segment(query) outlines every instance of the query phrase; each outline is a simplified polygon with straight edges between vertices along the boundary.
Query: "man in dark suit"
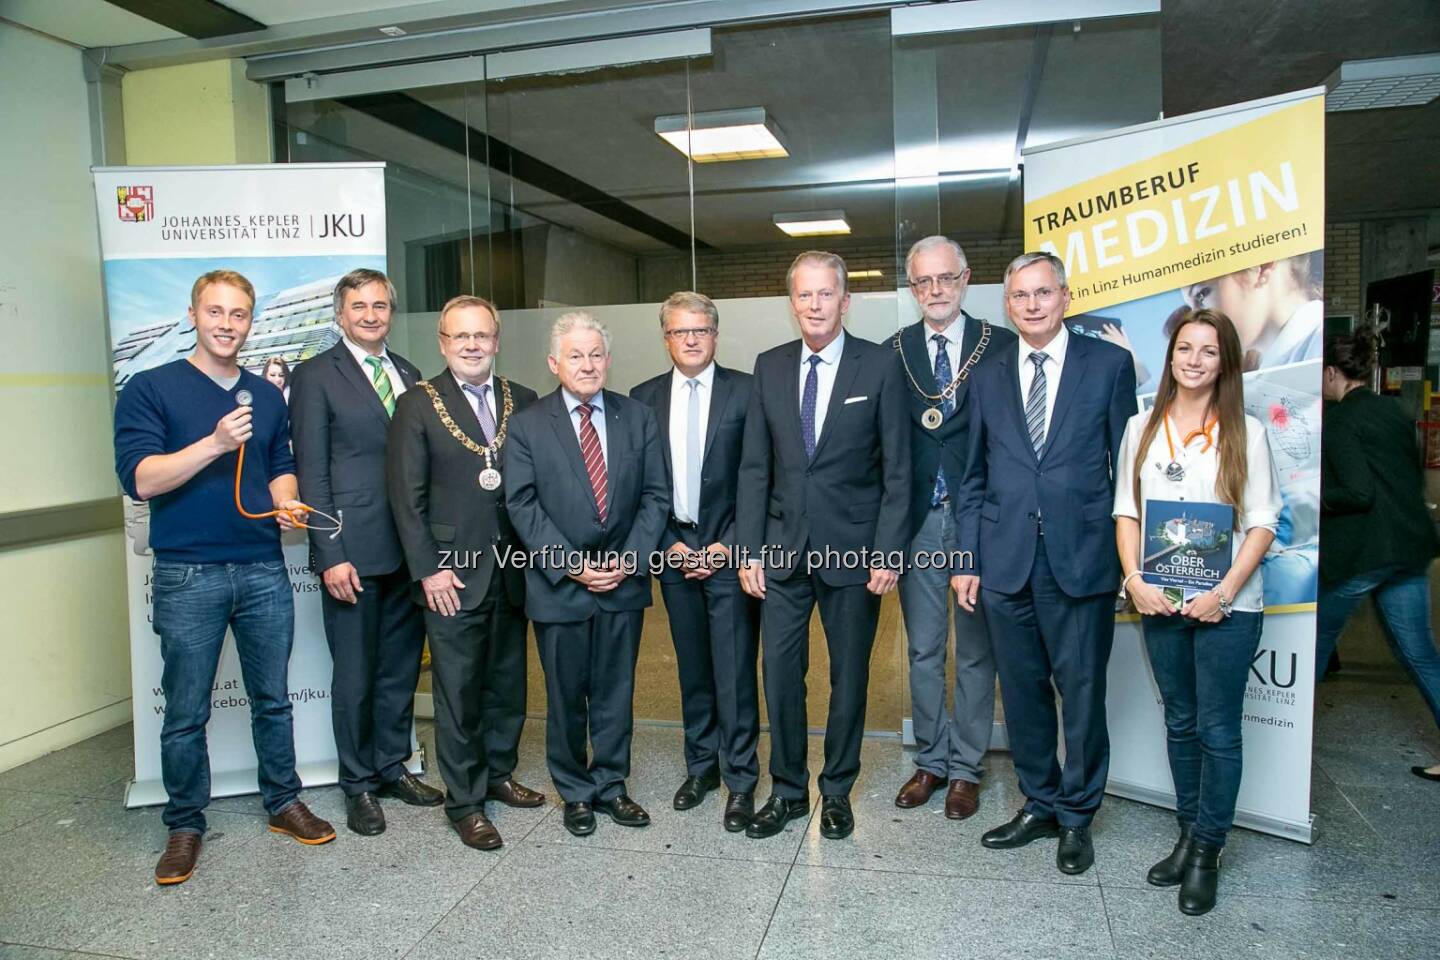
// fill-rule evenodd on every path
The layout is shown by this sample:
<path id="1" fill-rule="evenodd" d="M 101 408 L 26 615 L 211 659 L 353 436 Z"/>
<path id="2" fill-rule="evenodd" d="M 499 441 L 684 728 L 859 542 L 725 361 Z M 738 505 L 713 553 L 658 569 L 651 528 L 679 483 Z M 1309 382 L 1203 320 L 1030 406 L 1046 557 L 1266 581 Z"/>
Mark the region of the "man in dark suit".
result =
<path id="1" fill-rule="evenodd" d="M 950 819 L 965 819 L 977 811 L 982 759 L 990 742 L 994 720 L 995 670 L 990 637 L 983 612 L 955 610 L 955 639 L 953 709 L 946 710 L 946 668 L 951 600 L 948 559 L 934 562 L 956 548 L 951 500 L 959 491 L 968 440 L 970 378 L 980 365 L 991 363 L 1016 341 L 1015 334 L 968 315 L 962 308 L 970 273 L 962 248 L 945 236 L 931 236 L 914 243 L 905 261 L 909 286 L 923 317 L 896 335 L 909 393 L 912 465 L 910 565 L 900 578 L 899 590 L 907 637 L 912 727 L 917 747 L 914 773 L 895 797 L 897 807 L 914 808 L 927 803 L 935 790 L 947 784 L 944 813 Z"/>
<path id="2" fill-rule="evenodd" d="M 673 505 L 662 541 L 667 561 L 659 577 L 677 659 L 684 724 L 687 776 L 673 799 L 676 810 L 694 809 L 723 778 L 729 791 L 722 822 L 727 830 L 735 833 L 749 826 L 758 776 L 757 740 L 759 727 L 757 671 L 759 608 L 740 588 L 733 564 L 737 478 L 752 376 L 719 366 L 714 360 L 719 320 L 715 304 L 701 293 L 672 293 L 659 310 L 662 332 L 674 368 L 635 387 L 630 394 L 656 411 L 661 449 Z"/>
<path id="3" fill-rule="evenodd" d="M 1058 834 L 1057 867 L 1066 874 L 1082 874 L 1094 861 L 1089 825 L 1100 805 L 1107 776 L 1109 747 L 1105 708 L 1106 671 L 1113 638 L 1114 604 L 1120 577 L 1112 510 L 1114 486 L 1113 467 L 1128 418 L 1136 411 L 1134 366 L 1129 352 L 1102 340 L 1070 333 L 1062 321 L 1070 299 L 1062 261 L 1049 253 L 1030 253 L 1013 260 L 1004 274 L 1007 311 L 1020 336 L 1019 344 L 976 371 L 972 381 L 968 463 L 957 508 L 960 549 L 972 552 L 954 567 L 952 583 L 961 607 L 969 611 L 980 601 L 997 642 L 995 652 L 1010 743 L 1025 806 L 1010 822 L 986 833 L 981 842 L 989 848 L 1012 848 Z M 1056 756 L 1057 724 L 1052 680 L 1062 699 L 1066 758 L 1063 772 Z"/>
<path id="4" fill-rule="evenodd" d="M 745 591 L 762 600 L 764 682 L 771 729 L 772 796 L 753 818 L 746 835 L 756 839 L 778 834 L 789 820 L 809 815 L 805 689 L 811 612 L 818 603 L 830 658 L 831 694 L 825 741 L 825 766 L 819 778 L 822 835 L 835 840 L 849 835 L 855 826 L 848 795 L 858 773 L 868 685 L 868 669 L 882 595 L 895 588 L 908 537 L 911 488 L 910 443 L 903 372 L 892 349 L 844 333 L 842 322 L 849 303 L 844 260 L 834 254 L 812 251 L 797 256 L 786 277 L 791 307 L 802 337 L 758 357 L 745 431 L 738 489 L 737 529 L 744 556 L 740 574 Z"/>
<path id="5" fill-rule="evenodd" d="M 302 499 L 342 522 L 338 538 L 318 529 L 310 532 L 311 564 L 323 581 L 322 612 L 327 641 L 332 655 L 332 717 L 349 830 L 363 836 L 383 833 L 386 820 L 376 796 L 393 796 L 410 804 L 432 806 L 443 802 L 442 793 L 410 774 L 403 765 L 411 753 L 414 699 L 424 639 L 423 619 L 409 599 L 409 576 L 385 493 L 386 433 L 398 399 L 419 380 L 419 370 L 385 346 L 395 300 L 394 288 L 384 273 L 360 268 L 343 276 L 334 290 L 334 310 L 343 335 L 339 343 L 297 368 L 291 388 L 292 438 Z"/>
<path id="6" fill-rule="evenodd" d="M 448 369 L 403 396 L 390 429 L 387 474 L 389 494 L 418 604 L 422 604 L 430 643 L 438 761 L 447 787 L 446 812 L 465 845 L 488 851 L 502 846 L 502 837 L 484 813 L 487 798 L 516 807 L 541 806 L 545 797 L 512 779 L 525 716 L 526 674 L 524 583 L 519 570 L 502 565 L 502 557 L 519 548 L 503 502 L 509 446 L 506 438 L 516 412 L 534 403 L 534 391 L 493 373 L 501 339 L 497 308 L 480 297 L 458 296 L 441 310 L 437 338 Z"/>
<path id="7" fill-rule="evenodd" d="M 529 552 L 526 568 L 526 613 L 534 622 L 547 688 L 547 759 L 552 778 L 564 802 L 563 824 L 576 837 L 593 833 L 597 808 L 622 826 L 643 827 L 649 823 L 648 813 L 627 794 L 633 719 L 634 674 L 645 608 L 652 604 L 648 566 L 663 533 L 670 506 L 656 418 L 649 406 L 603 389 L 611 358 L 609 332 L 587 312 L 563 314 L 552 327 L 548 364 L 561 386 L 515 417 L 508 454 L 507 504 L 515 528 Z"/>

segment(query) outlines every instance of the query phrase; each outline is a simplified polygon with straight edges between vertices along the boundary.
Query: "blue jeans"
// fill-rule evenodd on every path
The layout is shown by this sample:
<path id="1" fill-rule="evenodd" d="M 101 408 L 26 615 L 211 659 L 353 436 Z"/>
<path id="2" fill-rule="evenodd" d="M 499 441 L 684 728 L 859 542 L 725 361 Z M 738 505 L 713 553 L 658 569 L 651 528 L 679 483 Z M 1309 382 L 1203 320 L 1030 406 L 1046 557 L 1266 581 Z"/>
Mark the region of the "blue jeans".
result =
<path id="1" fill-rule="evenodd" d="M 205 729 L 211 714 L 214 682 L 227 628 L 233 628 L 251 713 L 253 741 L 258 760 L 258 783 L 266 811 L 274 815 L 294 801 L 301 787 L 295 768 L 291 705 L 288 694 L 288 665 L 293 639 L 293 594 L 283 561 L 242 564 L 189 564 L 156 559 L 152 574 L 154 631 L 160 636 L 163 664 L 162 687 L 166 704 L 161 736 L 162 775 L 168 798 L 162 821 L 173 831 L 205 832 L 206 824 L 203 812 L 210 798 L 210 767 Z"/>
<path id="2" fill-rule="evenodd" d="M 1430 622 L 1430 600 L 1428 566 L 1416 570 L 1393 566 L 1358 576 L 1323 590 L 1319 598 L 1317 618 L 1316 683 L 1320 681 L 1344 627 L 1352 612 L 1365 596 L 1372 593 L 1384 627 L 1384 633 L 1396 658 L 1407 670 L 1440 726 L 1440 656 Z"/>
<path id="3" fill-rule="evenodd" d="M 1164 703 L 1168 755 L 1176 792 L 1178 820 L 1194 825 L 1194 840 L 1222 847 L 1233 821 L 1242 772 L 1242 722 L 1244 698 L 1250 667 L 1259 645 L 1263 615 L 1257 612 L 1237 612 L 1215 624 L 1201 623 L 1178 615 L 1142 617 L 1143 631 L 1152 669 Z"/>

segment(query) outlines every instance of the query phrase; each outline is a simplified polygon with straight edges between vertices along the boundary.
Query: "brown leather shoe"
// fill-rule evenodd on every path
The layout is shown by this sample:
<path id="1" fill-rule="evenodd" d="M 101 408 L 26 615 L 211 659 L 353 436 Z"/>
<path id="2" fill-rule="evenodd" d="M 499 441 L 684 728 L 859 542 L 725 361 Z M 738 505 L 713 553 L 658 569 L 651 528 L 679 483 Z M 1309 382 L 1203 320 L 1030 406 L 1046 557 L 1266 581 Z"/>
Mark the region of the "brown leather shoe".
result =
<path id="1" fill-rule="evenodd" d="M 155 882 L 160 885 L 169 885 L 182 883 L 190 878 L 196 865 L 202 844 L 202 839 L 199 833 L 188 831 L 178 831 L 169 833 L 165 849 L 157 863 L 155 870 Z"/>
<path id="2" fill-rule="evenodd" d="M 945 816 L 950 819 L 960 820 L 974 815 L 978 809 L 978 783 L 957 779 L 950 782 L 945 801 Z"/>
<path id="3" fill-rule="evenodd" d="M 314 845 L 327 843 L 335 839 L 336 834 L 331 824 L 313 814 L 303 802 L 296 800 L 276 814 L 269 817 L 269 829 L 273 832 L 289 835 L 303 844 Z"/>
<path id="4" fill-rule="evenodd" d="M 545 796 L 520 784 L 512 778 L 508 778 L 502 782 L 490 785 L 485 798 L 498 801 L 510 807 L 527 808 L 539 807 L 545 803 Z"/>
<path id="5" fill-rule="evenodd" d="M 944 778 L 936 776 L 924 770 L 917 770 L 901 789 L 895 799 L 895 806 L 903 808 L 914 808 L 926 804 L 937 789 L 945 782 Z"/>
<path id="6" fill-rule="evenodd" d="M 482 813 L 472 813 L 457 821 L 452 821 L 452 825 L 465 845 L 480 850 L 494 850 L 502 846 L 503 842 L 498 830 Z"/>

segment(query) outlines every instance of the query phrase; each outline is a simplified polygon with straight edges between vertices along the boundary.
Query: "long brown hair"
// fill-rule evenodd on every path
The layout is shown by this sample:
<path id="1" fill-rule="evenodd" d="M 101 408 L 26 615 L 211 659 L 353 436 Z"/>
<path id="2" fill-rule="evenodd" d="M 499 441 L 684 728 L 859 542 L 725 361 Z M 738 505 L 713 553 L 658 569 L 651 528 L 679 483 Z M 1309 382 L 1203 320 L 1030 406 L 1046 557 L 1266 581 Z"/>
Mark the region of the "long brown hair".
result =
<path id="1" fill-rule="evenodd" d="M 1244 508 L 1243 494 L 1247 469 L 1247 450 L 1248 436 L 1244 418 L 1242 353 L 1238 336 L 1231 321 L 1225 314 L 1213 309 L 1187 309 L 1174 326 L 1169 341 L 1160 381 L 1150 416 L 1141 434 L 1132 480 L 1135 503 L 1141 505 L 1140 473 L 1151 445 L 1162 426 L 1178 391 L 1172 371 L 1173 355 L 1181 332 L 1190 324 L 1204 324 L 1215 330 L 1219 347 L 1220 366 L 1206 413 L 1207 420 L 1213 410 L 1219 426 L 1218 449 L 1220 467 L 1216 491 L 1219 501 L 1234 506 L 1236 530 Z"/>

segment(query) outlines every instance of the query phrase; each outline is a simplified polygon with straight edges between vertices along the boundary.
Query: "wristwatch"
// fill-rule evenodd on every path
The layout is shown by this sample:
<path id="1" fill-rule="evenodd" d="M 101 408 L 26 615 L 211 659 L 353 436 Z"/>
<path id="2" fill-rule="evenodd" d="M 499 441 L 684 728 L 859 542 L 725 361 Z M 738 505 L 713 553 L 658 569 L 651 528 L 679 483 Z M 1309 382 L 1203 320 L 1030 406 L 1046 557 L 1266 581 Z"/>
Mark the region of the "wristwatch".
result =
<path id="1" fill-rule="evenodd" d="M 1220 611 L 1225 618 L 1229 618 L 1232 614 L 1232 599 L 1224 593 L 1224 591 L 1217 586 L 1213 591 L 1216 595 L 1219 601 Z"/>

